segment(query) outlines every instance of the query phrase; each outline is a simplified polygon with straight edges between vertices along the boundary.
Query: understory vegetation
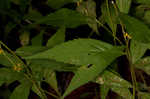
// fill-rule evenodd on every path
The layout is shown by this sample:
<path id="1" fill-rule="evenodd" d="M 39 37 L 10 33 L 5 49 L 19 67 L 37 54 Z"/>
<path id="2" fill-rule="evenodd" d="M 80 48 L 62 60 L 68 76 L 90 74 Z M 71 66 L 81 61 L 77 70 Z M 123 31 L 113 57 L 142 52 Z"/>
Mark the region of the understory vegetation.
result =
<path id="1" fill-rule="evenodd" d="M 150 99 L 150 0 L 0 0 L 0 99 Z"/>

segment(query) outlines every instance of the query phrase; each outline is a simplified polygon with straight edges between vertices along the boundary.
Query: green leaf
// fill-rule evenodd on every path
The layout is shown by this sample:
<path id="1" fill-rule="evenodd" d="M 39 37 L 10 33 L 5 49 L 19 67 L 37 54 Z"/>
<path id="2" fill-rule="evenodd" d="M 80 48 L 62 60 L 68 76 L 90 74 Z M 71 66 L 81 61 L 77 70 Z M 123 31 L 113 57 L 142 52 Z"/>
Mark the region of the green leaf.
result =
<path id="1" fill-rule="evenodd" d="M 138 94 L 140 98 L 141 99 L 149 99 L 150 95 L 150 93 L 143 92 L 139 92 L 139 94 Z"/>
<path id="2" fill-rule="evenodd" d="M 55 9 L 57 9 L 68 3 L 76 2 L 80 0 L 48 0 L 47 3 L 49 6 Z"/>
<path id="3" fill-rule="evenodd" d="M 31 83 L 30 83 L 26 81 L 25 80 L 23 84 L 22 82 L 19 86 L 17 86 L 13 92 L 10 97 L 10 99 L 28 99 L 29 93 L 30 93 Z"/>
<path id="4" fill-rule="evenodd" d="M 122 21 L 125 26 L 127 31 L 132 38 L 132 40 L 137 40 L 138 42 L 145 43 L 150 43 L 150 30 L 147 25 L 146 25 L 142 22 L 135 18 L 124 14 L 121 14 L 120 17 Z M 144 32 L 144 36 L 143 34 Z"/>
<path id="5" fill-rule="evenodd" d="M 43 35 L 44 31 L 41 31 L 38 35 L 33 38 L 32 39 L 31 41 L 33 46 L 42 46 Z"/>
<path id="6" fill-rule="evenodd" d="M 1 84 L 4 83 L 9 84 L 17 80 L 19 80 L 23 78 L 24 77 L 23 73 L 19 72 L 16 72 L 10 69 L 4 68 L 0 68 L 0 80 Z"/>
<path id="7" fill-rule="evenodd" d="M 39 70 L 40 73 L 40 70 L 45 69 L 47 69 L 59 71 L 76 71 L 78 67 L 79 69 L 79 66 L 77 66 L 70 64 L 66 64 L 62 62 L 54 61 L 56 60 L 46 59 L 33 59 L 31 60 L 27 60 L 27 62 L 28 62 L 30 67 L 31 67 L 32 70 Z"/>
<path id="8" fill-rule="evenodd" d="M 41 13 L 34 9 L 33 10 L 30 6 L 29 10 L 28 15 L 27 13 L 24 17 L 24 20 L 27 20 L 36 21 L 43 17 Z"/>
<path id="9" fill-rule="evenodd" d="M 83 66 L 76 72 L 75 71 L 75 75 L 72 80 L 69 87 L 68 88 L 64 95 L 64 96 L 71 92 L 73 90 L 88 82 L 92 80 L 101 72 L 114 60 L 119 56 L 122 55 L 122 48 L 118 47 L 114 47 L 111 45 L 107 43 L 100 41 L 92 39 L 80 39 L 71 41 L 58 45 L 57 45 L 53 48 L 41 53 L 31 56 L 25 58 L 28 59 L 53 59 L 57 61 L 71 64 Z M 84 66 L 88 66 L 88 64 L 92 64 L 92 67 L 89 68 Z M 76 49 L 78 50 L 75 50 Z"/>
<path id="10" fill-rule="evenodd" d="M 110 88 L 110 89 L 118 94 L 123 97 L 127 99 L 131 99 L 132 98 L 132 94 L 130 92 L 128 88 L 132 88 L 132 85 L 127 81 L 115 74 L 109 71 L 105 70 L 103 74 L 101 74 L 101 76 L 97 78 L 96 82 L 102 85 L 104 85 Z"/>
<path id="11" fill-rule="evenodd" d="M 106 97 L 108 93 L 110 88 L 107 86 L 103 84 L 103 85 L 100 86 L 100 93 L 101 99 L 106 99 Z"/>
<path id="12" fill-rule="evenodd" d="M 29 56 L 36 54 L 43 51 L 47 49 L 46 47 L 38 46 L 23 46 L 25 47 L 18 48 L 15 53 L 20 56 L 22 57 Z"/>
<path id="13" fill-rule="evenodd" d="M 150 4 L 150 1 L 148 0 L 135 0 L 136 3 L 146 4 Z"/>
<path id="14" fill-rule="evenodd" d="M 134 64 L 136 68 L 140 69 L 144 71 L 148 74 L 150 75 L 150 57 L 147 57 L 143 58 L 138 61 Z"/>
<path id="15" fill-rule="evenodd" d="M 98 62 L 99 65 L 99 59 L 92 59 L 95 57 L 100 57 L 96 54 L 98 53 L 103 55 L 104 52 L 107 55 L 105 51 L 110 51 L 109 53 L 113 54 L 113 52 L 117 53 L 117 52 L 113 51 L 111 53 L 112 48 L 116 48 L 111 45 L 107 43 L 97 40 L 91 39 L 76 39 L 78 40 L 74 40 L 58 45 L 57 45 L 53 48 L 52 49 L 48 49 L 48 50 L 37 54 L 32 56 L 26 57 L 24 58 L 29 59 L 54 59 L 54 60 L 66 63 L 78 65 L 82 65 L 95 64 L 95 62 Z M 102 61 L 103 59 L 103 57 L 108 57 L 106 56 L 102 56 Z M 122 52 L 118 51 L 118 53 L 119 54 Z"/>
<path id="16" fill-rule="evenodd" d="M 94 32 L 98 33 L 98 29 L 97 22 L 95 20 L 97 16 L 96 13 L 96 5 L 95 1 L 91 0 L 86 0 L 88 1 L 81 2 L 79 7 L 78 5 L 77 7 L 77 11 L 78 11 L 83 14 L 88 16 L 92 18 L 89 18 L 88 23 L 89 27 L 91 27 L 92 28 Z"/>
<path id="17" fill-rule="evenodd" d="M 132 57 L 132 62 L 134 63 L 140 59 L 145 53 L 148 48 L 148 44 L 146 44 L 133 40 L 132 39 L 130 48 Z"/>
<path id="18" fill-rule="evenodd" d="M 49 69 L 45 69 L 44 73 L 45 81 L 58 93 L 59 92 L 57 84 L 56 73 L 53 71 Z"/>
<path id="19" fill-rule="evenodd" d="M 101 7 L 102 16 L 100 17 L 102 17 L 104 22 L 106 22 L 114 33 L 116 33 L 116 31 L 118 20 L 116 19 L 118 19 L 114 8 L 111 4 L 108 9 L 106 3 L 103 3 Z"/>
<path id="20" fill-rule="evenodd" d="M 131 1 L 133 0 L 116 0 L 116 3 L 121 13 L 122 12 L 127 14 L 129 11 L 131 5 Z"/>
<path id="21" fill-rule="evenodd" d="M 81 14 L 76 11 L 64 8 L 63 8 L 59 10 L 46 16 L 42 18 L 33 24 L 42 24 L 51 25 L 57 27 L 61 27 L 63 26 L 69 28 L 74 28 L 79 26 L 80 25 L 86 24 L 87 22 L 87 17 Z"/>
<path id="22" fill-rule="evenodd" d="M 29 44 L 30 35 L 29 31 L 23 31 L 23 33 L 19 36 L 20 42 L 22 46 L 25 46 Z"/>
<path id="23" fill-rule="evenodd" d="M 133 17 L 132 17 L 125 15 L 121 15 L 121 19 L 125 25 L 127 32 L 132 37 L 131 41 L 131 45 L 130 47 L 133 63 L 134 63 L 141 58 L 149 47 L 150 41 L 150 29 L 143 23 L 137 19 L 136 19 Z M 144 32 L 144 36 L 143 34 Z"/>
<path id="24" fill-rule="evenodd" d="M 65 41 L 65 27 L 61 27 L 48 41 L 47 44 L 48 47 L 52 47 Z"/>

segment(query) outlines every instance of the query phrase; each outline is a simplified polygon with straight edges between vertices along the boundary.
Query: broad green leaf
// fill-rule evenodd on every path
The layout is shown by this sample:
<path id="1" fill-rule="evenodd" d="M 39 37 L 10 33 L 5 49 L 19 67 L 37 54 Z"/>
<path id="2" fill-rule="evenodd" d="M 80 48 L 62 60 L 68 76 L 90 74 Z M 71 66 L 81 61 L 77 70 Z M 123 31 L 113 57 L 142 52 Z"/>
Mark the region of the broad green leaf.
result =
<path id="1" fill-rule="evenodd" d="M 31 43 L 32 41 L 32 46 L 42 46 L 43 35 L 44 31 L 41 31 L 38 35 L 33 38 L 32 37 Z"/>
<path id="2" fill-rule="evenodd" d="M 54 59 L 54 60 L 66 63 L 77 65 L 81 65 L 84 67 L 81 67 L 76 73 L 75 71 L 75 75 L 72 80 L 69 86 L 64 95 L 65 96 L 69 94 L 70 92 L 84 84 L 87 83 L 92 80 L 101 72 L 114 60 L 119 56 L 122 55 L 122 49 L 124 48 L 117 47 L 113 47 L 113 46 L 109 44 L 98 40 L 90 39 L 79 39 L 71 41 L 58 45 L 57 45 L 53 48 L 41 53 L 31 56 L 25 58 L 28 59 Z M 87 65 L 92 64 L 92 67 L 89 68 L 84 66 L 89 66 Z M 75 50 L 76 49 L 78 50 Z"/>
<path id="3" fill-rule="evenodd" d="M 43 51 L 47 49 L 46 47 L 38 46 L 23 46 L 25 47 L 18 48 L 15 53 L 20 56 L 22 57 L 29 56 L 36 54 Z"/>
<path id="4" fill-rule="evenodd" d="M 47 45 L 48 47 L 52 47 L 65 41 L 65 29 L 66 28 L 62 27 L 48 40 Z"/>
<path id="5" fill-rule="evenodd" d="M 93 57 L 97 57 L 97 53 L 103 54 L 103 52 L 112 50 L 113 46 L 109 44 L 98 40 L 90 39 L 75 39 L 77 40 L 68 41 L 70 42 L 63 43 L 59 45 L 57 45 L 53 48 L 52 49 L 48 49 L 48 50 L 37 54 L 32 56 L 26 57 L 24 58 L 29 59 L 54 59 L 54 60 L 62 62 L 67 63 L 78 65 L 83 65 L 94 64 L 96 62 L 100 63 L 99 62 L 100 59 L 93 59 Z M 105 57 L 104 55 L 102 58 Z M 120 53 L 119 51 L 118 53 Z"/>
<path id="6" fill-rule="evenodd" d="M 134 64 L 136 68 L 142 69 L 144 71 L 148 74 L 150 75 L 150 57 L 147 57 L 143 58 L 138 61 Z"/>
<path id="7" fill-rule="evenodd" d="M 121 14 L 120 16 L 121 20 L 125 26 L 127 31 L 132 38 L 132 40 L 137 40 L 138 42 L 145 43 L 150 43 L 150 29 L 147 27 L 149 26 L 147 26 L 142 22 L 135 18 L 124 14 Z"/>
<path id="8" fill-rule="evenodd" d="M 68 3 L 71 3 L 79 1 L 80 0 L 48 0 L 47 3 L 49 6 L 55 9 L 57 9 Z"/>
<path id="9" fill-rule="evenodd" d="M 24 76 L 21 72 L 16 72 L 10 69 L 4 68 L 0 68 L 0 78 L 1 84 L 4 83 L 9 84 L 13 82 L 14 81 L 22 79 Z"/>
<path id="10" fill-rule="evenodd" d="M 132 57 L 132 62 L 134 63 L 140 59 L 145 53 L 148 48 L 148 45 L 134 40 L 133 41 L 132 39 L 130 48 Z"/>
<path id="11" fill-rule="evenodd" d="M 32 84 L 30 82 L 26 81 L 25 80 L 23 84 L 22 82 L 19 86 L 18 85 L 12 93 L 10 97 L 10 99 L 28 99 L 29 93 L 30 93 L 30 89 Z"/>
<path id="12" fill-rule="evenodd" d="M 63 26 L 69 28 L 74 28 L 80 25 L 87 24 L 87 19 L 88 17 L 81 14 L 76 11 L 65 8 L 63 8 L 59 10 L 44 17 L 43 17 L 39 20 L 34 23 L 35 24 L 42 24 L 51 25 L 57 27 L 61 27 Z"/>
<path id="13" fill-rule="evenodd" d="M 127 13 L 128 13 L 131 5 L 131 1 L 133 0 L 116 0 L 116 3 L 120 11 L 120 12 Z"/>
<path id="14" fill-rule="evenodd" d="M 30 67 L 31 67 L 32 70 L 39 70 L 39 73 L 42 68 L 43 70 L 46 69 L 54 70 L 59 71 L 76 71 L 78 67 L 79 69 L 79 66 L 77 66 L 70 64 L 66 64 L 62 62 L 54 61 L 56 60 L 46 59 L 34 59 L 30 60 L 27 60 L 27 62 L 28 62 Z"/>
<path id="15" fill-rule="evenodd" d="M 106 70 L 105 72 L 104 70 L 104 74 L 103 72 L 100 77 L 97 78 L 96 82 L 102 85 L 104 85 L 110 88 L 110 89 L 118 94 L 123 97 L 127 99 L 131 99 L 132 98 L 132 94 L 130 92 L 128 88 L 132 88 L 132 85 L 127 81 L 115 74 L 111 72 Z"/>

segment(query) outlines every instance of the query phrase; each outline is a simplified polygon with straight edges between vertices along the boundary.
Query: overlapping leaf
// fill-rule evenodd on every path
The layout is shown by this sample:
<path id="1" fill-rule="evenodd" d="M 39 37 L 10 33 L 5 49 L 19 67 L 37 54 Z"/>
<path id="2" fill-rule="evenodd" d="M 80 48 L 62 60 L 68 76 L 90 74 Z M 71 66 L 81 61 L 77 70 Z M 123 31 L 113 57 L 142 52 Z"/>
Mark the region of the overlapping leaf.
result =
<path id="1" fill-rule="evenodd" d="M 26 81 L 25 80 L 23 84 L 22 82 L 19 86 L 17 86 L 13 92 L 10 97 L 10 99 L 28 99 L 29 93 L 30 93 L 30 89 L 32 84 L 30 82 Z"/>
<path id="2" fill-rule="evenodd" d="M 115 92 L 121 96 L 127 99 L 131 99 L 132 98 L 132 94 L 130 92 L 129 88 L 132 88 L 132 85 L 127 81 L 115 74 L 109 71 L 104 71 L 104 73 L 99 77 L 98 78 L 96 81 L 98 83 L 102 85 L 104 85 L 111 89 L 111 90 Z"/>
<path id="3" fill-rule="evenodd" d="M 133 17 L 122 14 L 121 15 L 121 19 L 125 26 L 127 31 L 132 38 L 131 43 L 131 52 L 133 60 L 133 64 L 134 63 L 144 55 L 145 51 L 149 48 L 150 40 L 150 29 L 143 23 L 137 19 Z M 137 49 L 138 47 L 138 51 Z"/>
<path id="4" fill-rule="evenodd" d="M 87 24 L 87 17 L 81 14 L 76 11 L 65 8 L 63 8 L 59 10 L 44 17 L 43 17 L 39 20 L 34 23 L 37 24 L 45 24 L 54 26 L 59 27 L 66 26 L 64 27 L 70 28 L 74 28 L 80 25 Z"/>

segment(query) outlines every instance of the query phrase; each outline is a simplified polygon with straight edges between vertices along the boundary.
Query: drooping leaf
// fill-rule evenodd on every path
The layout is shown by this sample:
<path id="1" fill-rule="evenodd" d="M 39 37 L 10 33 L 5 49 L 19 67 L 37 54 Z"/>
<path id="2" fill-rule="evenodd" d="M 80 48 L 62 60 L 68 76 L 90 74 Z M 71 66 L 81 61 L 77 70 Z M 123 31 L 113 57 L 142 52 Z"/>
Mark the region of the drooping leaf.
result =
<path id="1" fill-rule="evenodd" d="M 49 6 L 55 9 L 57 9 L 68 3 L 71 3 L 79 1 L 80 0 L 48 0 L 47 3 Z"/>
<path id="2" fill-rule="evenodd" d="M 30 93 L 30 89 L 32 84 L 30 82 L 26 81 L 25 80 L 23 84 L 22 82 L 19 86 L 18 85 L 12 93 L 10 97 L 10 99 L 28 99 L 29 93 Z"/>
<path id="3" fill-rule="evenodd" d="M 131 99 L 132 98 L 132 94 L 130 93 L 129 88 L 132 88 L 132 85 L 127 81 L 115 74 L 111 72 L 106 70 L 105 72 L 104 70 L 104 74 L 103 72 L 100 77 L 97 78 L 96 82 L 102 85 L 104 85 L 108 87 L 113 91 L 117 93 L 119 95 L 127 99 Z"/>
<path id="4" fill-rule="evenodd" d="M 127 13 L 128 13 L 131 5 L 131 1 L 133 0 L 116 0 L 116 3 L 120 11 L 120 12 Z"/>
<path id="5" fill-rule="evenodd" d="M 47 44 L 48 47 L 52 47 L 65 41 L 65 27 L 61 27 L 48 41 Z"/>
<path id="6" fill-rule="evenodd" d="M 44 17 L 43 17 L 39 20 L 34 23 L 35 24 L 44 24 L 51 25 L 57 27 L 61 27 L 63 26 L 69 28 L 74 28 L 80 25 L 86 24 L 87 22 L 87 17 L 81 14 L 76 11 L 65 8 L 63 8 L 59 10 Z"/>
<path id="7" fill-rule="evenodd" d="M 143 58 L 138 61 L 134 64 L 136 68 L 140 69 L 144 71 L 148 74 L 150 75 L 150 57 L 147 57 Z"/>

